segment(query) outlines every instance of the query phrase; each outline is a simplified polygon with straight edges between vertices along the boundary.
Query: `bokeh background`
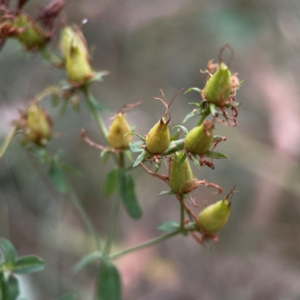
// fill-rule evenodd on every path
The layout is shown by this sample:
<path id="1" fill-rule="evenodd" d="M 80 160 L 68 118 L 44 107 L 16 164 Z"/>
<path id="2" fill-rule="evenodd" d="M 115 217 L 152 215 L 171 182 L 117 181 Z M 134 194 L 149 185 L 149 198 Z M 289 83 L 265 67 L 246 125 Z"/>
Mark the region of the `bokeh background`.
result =
<path id="1" fill-rule="evenodd" d="M 103 115 L 107 125 L 111 122 L 110 118 L 124 104 L 143 100 L 142 105 L 126 114 L 130 124 L 134 124 L 137 132 L 144 136 L 164 112 L 163 106 L 153 99 L 162 88 L 169 100 L 180 88 L 203 87 L 205 76 L 198 71 L 204 69 L 208 60 L 217 57 L 220 47 L 228 41 L 235 52 L 231 67 L 245 82 L 235 100 L 242 103 L 236 129 L 217 125 L 216 134 L 227 136 L 228 140 L 217 147 L 231 159 L 216 162 L 216 169 L 193 169 L 198 178 L 214 182 L 222 186 L 225 194 L 234 184 L 240 193 L 234 195 L 231 216 L 228 223 L 221 233 L 219 243 L 214 243 L 210 252 L 200 246 L 190 237 L 178 236 L 157 246 L 128 255 L 116 261 L 122 275 L 124 299 L 150 300 L 215 299 L 229 300 L 300 299 L 300 167 L 299 160 L 300 128 L 299 108 L 300 46 L 300 2 L 296 0 L 227 0 L 164 0 L 141 1 L 135 0 L 69 0 L 64 11 L 70 23 L 80 24 L 85 17 L 89 22 L 82 28 L 92 53 L 94 69 L 111 71 L 102 83 L 94 83 L 92 89 L 97 99 L 112 111 Z M 91 299 L 99 265 L 93 264 L 74 276 L 70 271 L 80 257 L 95 250 L 93 242 L 69 198 L 61 196 L 50 183 L 45 168 L 39 166 L 36 159 L 22 148 L 17 136 L 0 162 L 0 235 L 9 238 L 15 245 L 20 255 L 35 253 L 46 260 L 47 266 L 44 272 L 21 278 L 24 292 L 28 299 L 55 299 L 67 292 L 75 292 L 79 299 Z M 49 152 L 64 151 L 64 161 L 82 171 L 82 177 L 69 176 L 80 198 L 97 229 L 101 238 L 105 237 L 112 201 L 103 195 L 103 181 L 114 162 L 102 163 L 98 151 L 85 144 L 79 136 L 80 128 L 85 128 L 91 138 L 100 143 L 103 141 L 94 122 L 90 118 L 82 98 L 79 112 L 68 109 L 64 116 L 48 102 L 44 102 L 54 121 L 55 137 L 49 145 Z M 3 141 L 10 128 L 10 122 L 35 94 L 47 86 L 65 78 L 65 74 L 44 62 L 39 54 L 24 53 L 16 42 L 10 40 L 0 52 L 0 140 Z M 118 224 L 114 249 L 119 250 L 160 235 L 157 226 L 166 220 L 179 220 L 179 204 L 173 196 L 156 197 L 159 192 L 166 189 L 165 185 L 137 168 L 132 173 L 135 179 L 137 194 L 144 213 L 141 220 L 131 221 L 122 208 Z M 200 100 L 198 94 L 181 95 L 172 104 L 172 125 L 180 124 L 192 107 L 187 103 Z M 211 195 L 213 190 L 201 187 L 193 196 L 200 207 L 218 200 L 220 196 Z M 25 9 L 29 13 L 35 16 L 46 1 L 30 0 Z M 190 130 L 197 122 L 197 118 L 192 118 L 185 124 Z"/>

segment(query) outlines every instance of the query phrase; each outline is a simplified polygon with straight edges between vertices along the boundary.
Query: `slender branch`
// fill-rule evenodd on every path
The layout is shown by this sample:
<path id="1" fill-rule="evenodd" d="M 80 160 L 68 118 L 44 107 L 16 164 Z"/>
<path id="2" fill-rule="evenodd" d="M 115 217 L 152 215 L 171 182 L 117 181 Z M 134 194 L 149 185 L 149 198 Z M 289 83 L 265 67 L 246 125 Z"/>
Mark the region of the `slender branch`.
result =
<path id="1" fill-rule="evenodd" d="M 96 121 L 99 128 L 105 140 L 107 141 L 108 131 L 101 117 L 97 111 L 95 109 L 93 103 L 94 102 L 96 101 L 91 93 L 89 92 L 88 87 L 89 86 L 83 86 L 82 89 L 82 91 L 87 101 L 90 113 L 91 113 Z"/>
<path id="2" fill-rule="evenodd" d="M 152 246 L 163 241 L 168 239 L 182 232 L 179 230 L 172 232 L 150 240 L 148 241 L 132 247 L 119 252 L 114 253 L 108 256 L 109 259 L 112 260 L 116 259 L 122 256 L 131 252 L 137 251 L 147 247 Z"/>
<path id="3" fill-rule="evenodd" d="M 72 186 L 69 181 L 66 180 L 68 185 L 68 189 L 70 197 L 74 205 L 81 216 L 81 217 L 91 236 L 93 236 L 97 250 L 100 252 L 102 251 L 100 241 L 97 233 L 87 214 L 83 208 L 81 203 L 74 190 Z"/>

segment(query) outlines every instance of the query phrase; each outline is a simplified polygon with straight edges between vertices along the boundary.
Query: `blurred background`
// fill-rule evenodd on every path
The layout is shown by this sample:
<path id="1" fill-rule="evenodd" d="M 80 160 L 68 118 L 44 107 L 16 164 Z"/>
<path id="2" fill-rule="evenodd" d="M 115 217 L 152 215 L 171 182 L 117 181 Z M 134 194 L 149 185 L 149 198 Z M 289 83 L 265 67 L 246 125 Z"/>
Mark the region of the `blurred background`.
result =
<path id="1" fill-rule="evenodd" d="M 214 182 L 222 186 L 225 194 L 214 196 L 211 189 L 200 187 L 193 196 L 200 208 L 221 198 L 235 185 L 239 193 L 234 195 L 230 219 L 209 252 L 190 237 L 179 236 L 153 247 L 126 256 L 115 261 L 122 275 L 124 300 L 215 299 L 229 300 L 300 299 L 300 165 L 299 161 L 300 131 L 299 105 L 300 49 L 300 1 L 258 0 L 164 0 L 141 1 L 135 0 L 68 0 L 65 10 L 68 22 L 78 24 L 86 17 L 89 22 L 82 28 L 92 53 L 94 70 L 110 70 L 103 83 L 93 83 L 92 90 L 98 101 L 111 110 L 102 116 L 109 126 L 111 116 L 125 104 L 144 100 L 139 107 L 127 113 L 128 122 L 135 125 L 136 131 L 144 136 L 164 112 L 164 107 L 152 98 L 160 95 L 161 88 L 169 101 L 180 88 L 203 87 L 206 75 L 199 73 L 211 58 L 217 59 L 220 47 L 228 41 L 236 53 L 230 67 L 245 81 L 235 100 L 242 103 L 239 109 L 238 126 L 234 128 L 217 125 L 216 134 L 227 136 L 227 141 L 218 145 L 218 151 L 228 154 L 229 160 L 216 161 L 215 171 L 205 167 L 193 170 L 198 178 Z M 46 260 L 46 268 L 44 272 L 21 278 L 28 299 L 55 299 L 67 292 L 75 292 L 79 299 L 91 299 L 99 265 L 90 265 L 75 276 L 69 271 L 81 257 L 95 250 L 94 245 L 70 199 L 59 194 L 50 183 L 45 168 L 39 166 L 37 160 L 22 148 L 17 136 L 0 162 L 0 235 L 9 238 L 15 245 L 20 255 L 37 254 Z M 64 117 L 46 101 L 42 101 L 53 119 L 56 136 L 49 145 L 49 151 L 53 153 L 60 149 L 64 152 L 63 161 L 81 170 L 83 177 L 69 176 L 85 208 L 103 240 L 107 229 L 112 199 L 103 195 L 103 182 L 107 172 L 115 165 L 111 159 L 105 166 L 101 161 L 98 151 L 83 142 L 79 134 L 81 128 L 85 128 L 89 136 L 98 143 L 104 143 L 94 122 L 90 119 L 84 100 L 80 99 L 80 112 L 68 109 Z M 10 129 L 11 123 L 34 95 L 49 85 L 65 78 L 64 72 L 53 68 L 44 62 L 39 54 L 24 53 L 16 42 L 8 41 L 0 53 L 0 142 L 4 139 Z M 168 187 L 157 179 L 147 176 L 139 167 L 132 172 L 136 182 L 136 191 L 143 210 L 143 217 L 137 221 L 131 220 L 122 208 L 118 223 L 114 249 L 121 250 L 159 235 L 158 225 L 168 220 L 179 220 L 179 203 L 173 196 L 156 197 Z M 171 108 L 173 126 L 181 124 L 186 114 L 193 109 L 187 102 L 199 101 L 199 95 L 191 93 L 177 97 Z M 30 0 L 24 10 L 35 16 L 47 1 Z M 199 121 L 195 116 L 184 125 L 190 129 Z M 230 54 L 225 52 L 225 62 Z"/>

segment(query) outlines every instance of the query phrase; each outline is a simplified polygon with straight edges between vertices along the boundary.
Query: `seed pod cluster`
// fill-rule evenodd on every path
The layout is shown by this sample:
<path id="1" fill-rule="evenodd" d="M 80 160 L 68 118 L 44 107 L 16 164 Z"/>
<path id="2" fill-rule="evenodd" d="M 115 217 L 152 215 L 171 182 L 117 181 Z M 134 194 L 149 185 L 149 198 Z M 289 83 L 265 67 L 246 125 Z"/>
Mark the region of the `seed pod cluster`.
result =
<path id="1" fill-rule="evenodd" d="M 124 114 L 122 113 L 118 113 L 114 118 L 114 119 L 110 127 L 108 135 L 108 141 L 110 146 L 115 149 L 128 149 L 129 147 L 129 143 L 133 142 L 132 141 L 132 136 L 128 134 L 129 135 L 125 135 L 130 132 L 130 128 Z"/>

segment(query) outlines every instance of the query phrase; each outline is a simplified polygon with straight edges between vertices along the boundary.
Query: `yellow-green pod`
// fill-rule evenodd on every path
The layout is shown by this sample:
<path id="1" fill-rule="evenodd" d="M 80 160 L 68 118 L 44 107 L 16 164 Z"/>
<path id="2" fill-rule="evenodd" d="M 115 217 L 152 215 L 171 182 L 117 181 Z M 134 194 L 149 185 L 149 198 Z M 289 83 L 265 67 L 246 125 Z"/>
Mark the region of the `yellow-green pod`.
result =
<path id="1" fill-rule="evenodd" d="M 45 45 L 48 40 L 48 37 L 45 31 L 36 23 L 25 14 L 23 13 L 17 15 L 15 21 L 15 27 L 21 30 L 18 34 L 17 36 L 22 45 L 28 50 L 34 51 Z"/>
<path id="2" fill-rule="evenodd" d="M 23 141 L 27 143 L 28 142 L 32 142 L 37 144 L 41 146 L 45 146 L 51 138 L 52 132 L 52 123 L 45 110 L 39 108 L 36 104 L 32 104 L 27 110 L 24 116 L 24 125 L 23 129 L 25 137 Z"/>
<path id="3" fill-rule="evenodd" d="M 199 154 L 199 155 L 203 154 L 210 149 L 211 146 L 213 141 L 213 125 L 211 121 L 206 120 L 204 123 L 199 126 L 197 126 L 190 131 L 188 133 L 185 138 L 185 146 L 188 151 L 194 154 Z"/>
<path id="4" fill-rule="evenodd" d="M 89 57 L 88 52 L 84 38 L 80 30 L 75 28 L 75 31 L 72 27 L 69 26 L 62 28 L 60 44 L 61 51 L 65 61 L 65 69 L 67 73 L 68 78 L 71 82 L 78 83 L 83 83 L 94 75 L 94 72 L 91 67 L 89 61 Z"/>
<path id="5" fill-rule="evenodd" d="M 226 197 L 225 199 L 219 201 L 214 204 L 210 205 L 203 210 L 198 216 L 198 222 L 201 227 L 205 232 L 206 233 L 210 235 L 214 235 L 223 228 L 225 224 L 226 224 L 230 213 L 230 209 L 231 203 Z"/>
<path id="6" fill-rule="evenodd" d="M 231 73 L 227 66 L 222 62 L 219 67 L 219 68 L 206 83 L 205 87 L 204 88 L 204 95 L 206 100 L 211 103 L 221 106 L 223 105 L 230 95 L 232 88 Z"/>
<path id="7" fill-rule="evenodd" d="M 179 165 L 179 164 L 181 160 L 185 154 L 182 150 L 181 152 L 175 152 L 173 157 L 172 158 L 169 163 L 169 180 L 170 186 L 172 190 L 175 194 L 184 194 L 190 192 L 194 184 L 194 180 L 195 176 L 194 176 L 188 160 L 186 157 L 183 162 Z"/>
<path id="8" fill-rule="evenodd" d="M 169 121 L 166 121 L 164 117 L 161 120 L 154 125 L 146 136 L 145 140 L 146 146 L 147 151 L 153 154 L 161 154 L 168 148 L 170 141 L 170 137 L 169 126 L 168 128 Z"/>
<path id="9" fill-rule="evenodd" d="M 118 113 L 115 117 L 110 127 L 108 135 L 108 141 L 110 146 L 115 149 L 127 149 L 132 141 L 132 136 L 130 135 L 125 135 L 130 132 L 130 128 L 124 114 L 122 113 Z"/>

